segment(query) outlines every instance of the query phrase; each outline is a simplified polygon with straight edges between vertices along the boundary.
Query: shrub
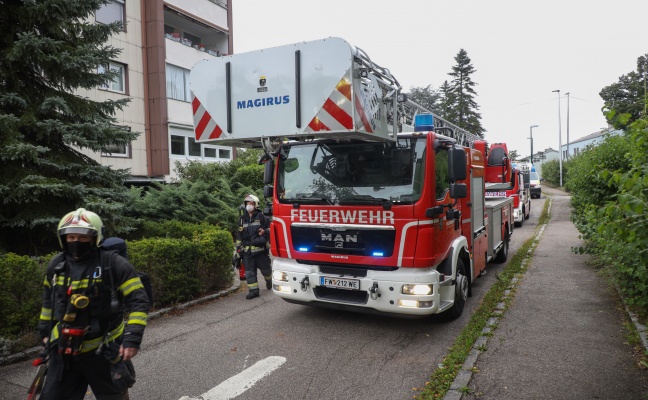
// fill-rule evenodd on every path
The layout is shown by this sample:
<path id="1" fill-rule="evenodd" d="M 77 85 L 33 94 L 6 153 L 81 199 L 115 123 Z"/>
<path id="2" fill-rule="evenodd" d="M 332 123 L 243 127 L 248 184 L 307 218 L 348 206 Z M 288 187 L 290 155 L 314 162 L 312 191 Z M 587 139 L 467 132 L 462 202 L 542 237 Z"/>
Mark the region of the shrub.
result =
<path id="1" fill-rule="evenodd" d="M 154 301 L 158 304 L 166 305 L 192 299 L 200 292 L 200 281 L 198 275 L 198 262 L 201 256 L 199 249 L 190 239 L 151 238 L 128 243 L 129 253 L 129 260 L 137 270 L 148 273 L 151 279 Z"/>
<path id="2" fill-rule="evenodd" d="M 231 234 L 227 231 L 221 230 L 216 227 L 205 224 L 198 225 L 201 229 L 197 229 L 190 233 L 191 237 L 184 237 L 179 234 L 192 224 L 185 224 L 184 228 L 176 231 L 177 237 L 151 238 L 128 242 L 129 252 L 129 259 L 136 269 L 149 274 L 152 283 L 154 300 L 157 306 L 164 306 L 191 299 L 210 292 L 227 287 L 231 284 L 233 275 L 231 265 L 233 245 Z"/>
<path id="3" fill-rule="evenodd" d="M 573 219 L 586 241 L 586 247 L 577 250 L 593 254 L 604 264 L 609 266 L 611 271 L 610 275 L 618 285 L 626 302 L 644 316 L 648 316 L 648 211 L 648 120 L 642 119 L 632 124 L 626 137 L 607 137 L 602 144 L 583 153 L 574 159 L 574 163 L 569 175 L 569 188 L 572 192 Z"/>
<path id="4" fill-rule="evenodd" d="M 34 330 L 38 322 L 42 302 L 43 284 L 46 266 L 50 257 L 35 258 L 8 253 L 0 256 L 0 305 L 0 321 L 4 321 L 0 325 L 0 336 L 14 337 L 24 331 Z"/>

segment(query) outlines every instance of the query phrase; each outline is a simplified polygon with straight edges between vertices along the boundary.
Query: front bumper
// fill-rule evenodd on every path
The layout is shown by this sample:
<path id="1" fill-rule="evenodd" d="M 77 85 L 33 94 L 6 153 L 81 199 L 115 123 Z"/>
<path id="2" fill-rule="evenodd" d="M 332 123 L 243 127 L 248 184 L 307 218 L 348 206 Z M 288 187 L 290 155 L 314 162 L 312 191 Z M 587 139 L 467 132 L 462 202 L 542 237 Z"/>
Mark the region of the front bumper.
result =
<path id="1" fill-rule="evenodd" d="M 288 302 L 308 305 L 312 305 L 371 313 L 383 313 L 407 316 L 423 316 L 440 313 L 450 308 L 454 303 L 454 288 L 451 277 L 444 276 L 432 268 L 402 268 L 392 271 L 366 270 L 366 276 L 355 276 L 351 274 L 332 274 L 320 272 L 320 266 L 300 264 L 292 259 L 274 258 L 273 263 L 273 292 Z M 320 285 L 320 277 L 355 279 L 359 281 L 359 290 L 333 288 Z M 404 284 L 430 284 L 433 291 L 427 295 L 402 294 L 401 289 Z M 284 280 L 276 280 L 277 275 L 284 275 Z"/>

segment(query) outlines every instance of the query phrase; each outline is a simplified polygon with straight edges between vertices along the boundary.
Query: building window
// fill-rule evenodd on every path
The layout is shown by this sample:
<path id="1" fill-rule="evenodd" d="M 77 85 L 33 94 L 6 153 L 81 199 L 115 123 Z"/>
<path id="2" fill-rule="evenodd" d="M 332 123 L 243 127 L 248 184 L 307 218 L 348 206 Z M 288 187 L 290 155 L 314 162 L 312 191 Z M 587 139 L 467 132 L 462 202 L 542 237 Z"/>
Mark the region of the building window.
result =
<path id="1" fill-rule="evenodd" d="M 171 135 L 171 154 L 174 155 L 179 155 L 183 156 L 186 154 L 185 149 L 185 141 L 187 139 L 183 136 Z"/>
<path id="2" fill-rule="evenodd" d="M 128 157 L 130 156 L 129 151 L 129 146 L 125 144 L 114 144 L 112 145 L 108 145 L 105 150 L 102 154 L 105 156 L 114 157 Z"/>
<path id="3" fill-rule="evenodd" d="M 172 99 L 189 102 L 191 101 L 191 97 L 189 83 L 189 77 L 190 71 L 186 69 L 166 63 L 166 82 L 167 96 Z"/>
<path id="4" fill-rule="evenodd" d="M 110 62 L 108 66 L 99 66 L 98 73 L 102 74 L 105 73 L 107 67 L 116 74 L 112 81 L 106 83 L 99 88 L 115 92 L 126 93 L 126 73 L 127 67 L 123 64 L 114 62 Z"/>
<path id="5" fill-rule="evenodd" d="M 124 20 L 125 18 L 125 4 L 124 0 L 112 0 L 107 3 L 103 5 L 97 10 L 95 15 L 96 21 L 104 24 L 108 24 L 116 22 L 122 22 L 124 29 L 126 25 Z"/>
<path id="6" fill-rule="evenodd" d="M 231 149 L 215 145 L 196 142 L 193 129 L 182 128 L 174 126 L 169 126 L 170 136 L 171 155 L 178 158 L 196 159 L 207 161 L 227 161 L 231 160 Z"/>

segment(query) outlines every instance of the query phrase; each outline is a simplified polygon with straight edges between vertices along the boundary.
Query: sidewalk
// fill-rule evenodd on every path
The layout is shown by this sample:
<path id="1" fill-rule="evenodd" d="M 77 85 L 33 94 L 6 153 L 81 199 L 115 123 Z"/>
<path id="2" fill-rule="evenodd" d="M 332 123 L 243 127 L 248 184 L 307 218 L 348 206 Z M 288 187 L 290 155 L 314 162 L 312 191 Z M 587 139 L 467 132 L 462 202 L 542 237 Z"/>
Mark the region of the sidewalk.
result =
<path id="1" fill-rule="evenodd" d="M 570 248 L 582 245 L 578 232 L 570 220 L 569 197 L 564 191 L 548 188 L 553 195 L 550 221 L 545 229 L 528 270 L 520 279 L 510 307 L 504 314 L 486 345 L 486 351 L 480 352 L 468 387 L 471 392 L 463 394 L 462 399 L 648 399 L 648 372 L 640 370 L 633 358 L 631 346 L 627 345 L 624 324 L 628 319 L 627 313 L 618 305 L 616 293 L 588 262 L 589 256 L 574 254 Z"/>

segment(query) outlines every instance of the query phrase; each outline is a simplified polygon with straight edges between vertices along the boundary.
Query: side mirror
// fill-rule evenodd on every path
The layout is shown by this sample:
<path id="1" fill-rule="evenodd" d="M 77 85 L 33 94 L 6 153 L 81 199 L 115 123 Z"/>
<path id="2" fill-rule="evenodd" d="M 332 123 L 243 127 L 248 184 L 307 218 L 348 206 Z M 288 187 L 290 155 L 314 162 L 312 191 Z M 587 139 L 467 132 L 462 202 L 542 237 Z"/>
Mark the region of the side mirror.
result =
<path id="1" fill-rule="evenodd" d="M 449 179 L 451 182 L 459 180 L 465 180 L 467 175 L 466 170 L 467 170 L 466 161 L 466 154 L 464 150 L 460 148 L 452 148 L 448 150 L 448 171 Z"/>
<path id="2" fill-rule="evenodd" d="M 269 198 L 274 197 L 273 194 L 273 189 L 274 189 L 272 185 L 265 185 L 263 191 L 264 189 L 264 197 Z"/>
<path id="3" fill-rule="evenodd" d="M 274 159 L 270 159 L 264 163 L 264 175 L 263 180 L 264 184 L 269 184 L 273 182 L 274 166 Z"/>
<path id="4" fill-rule="evenodd" d="M 467 186 L 466 184 L 462 184 L 452 183 L 450 186 L 449 191 L 450 197 L 455 199 L 458 198 L 466 198 L 467 196 Z"/>

